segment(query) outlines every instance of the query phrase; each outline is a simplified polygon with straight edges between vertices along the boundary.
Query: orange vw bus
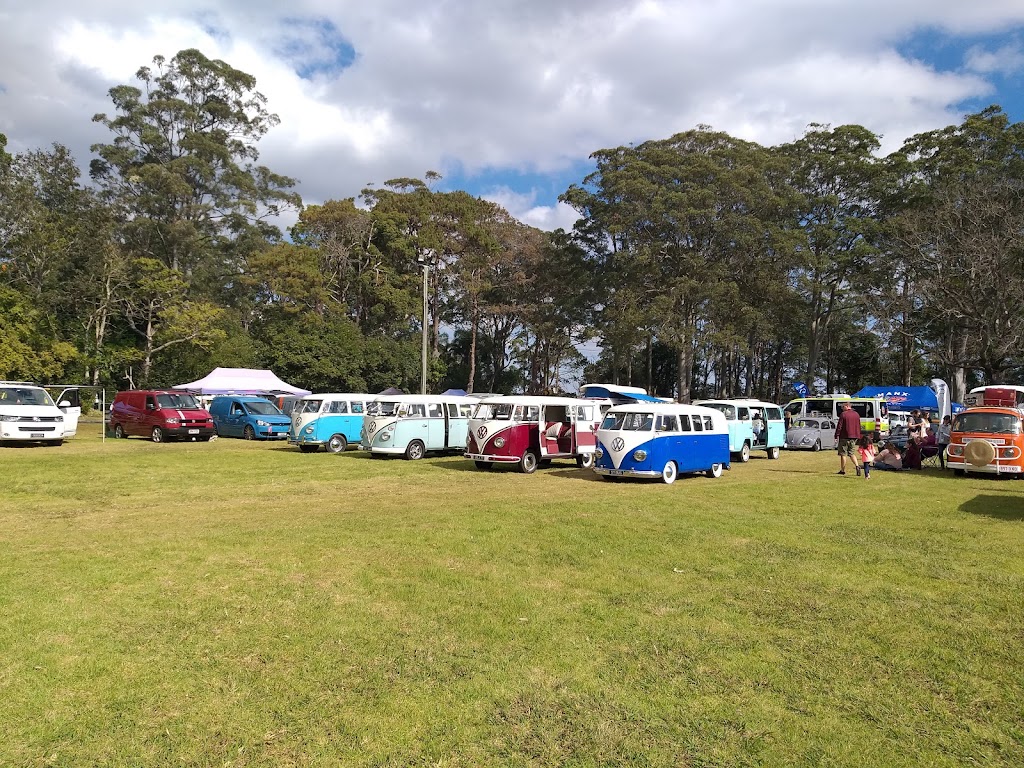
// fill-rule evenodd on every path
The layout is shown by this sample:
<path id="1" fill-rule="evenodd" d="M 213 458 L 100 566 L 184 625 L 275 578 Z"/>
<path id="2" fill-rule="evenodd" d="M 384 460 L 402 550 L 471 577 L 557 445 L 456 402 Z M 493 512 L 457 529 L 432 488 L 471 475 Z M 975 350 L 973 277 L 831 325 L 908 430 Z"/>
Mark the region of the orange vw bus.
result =
<path id="1" fill-rule="evenodd" d="M 958 475 L 970 472 L 1024 477 L 1024 436 L 1022 432 L 1022 417 L 1024 413 L 1024 387 L 1012 386 L 977 387 L 965 399 L 966 410 L 954 417 L 951 432 L 951 441 L 946 452 L 946 465 Z"/>

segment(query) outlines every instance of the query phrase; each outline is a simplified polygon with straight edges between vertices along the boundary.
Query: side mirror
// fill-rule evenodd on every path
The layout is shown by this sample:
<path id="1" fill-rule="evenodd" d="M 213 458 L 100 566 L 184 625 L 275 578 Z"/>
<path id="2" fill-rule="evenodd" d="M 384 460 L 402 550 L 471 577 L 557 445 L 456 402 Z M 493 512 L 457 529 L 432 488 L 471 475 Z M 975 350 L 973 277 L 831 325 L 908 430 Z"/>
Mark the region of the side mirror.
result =
<path id="1" fill-rule="evenodd" d="M 71 402 L 67 400 L 63 400 L 58 403 L 58 408 L 70 408 L 71 406 Z"/>

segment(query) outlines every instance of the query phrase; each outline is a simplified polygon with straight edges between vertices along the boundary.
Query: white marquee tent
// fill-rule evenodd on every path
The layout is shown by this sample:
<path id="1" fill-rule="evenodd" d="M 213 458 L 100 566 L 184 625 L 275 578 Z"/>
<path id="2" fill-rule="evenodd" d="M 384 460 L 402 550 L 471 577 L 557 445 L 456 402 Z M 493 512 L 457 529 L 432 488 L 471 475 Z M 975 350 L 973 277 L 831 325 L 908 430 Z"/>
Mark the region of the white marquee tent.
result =
<path id="1" fill-rule="evenodd" d="M 204 378 L 188 383 L 177 385 L 172 388 L 210 395 L 221 394 L 269 393 L 282 393 L 300 395 L 312 394 L 309 390 L 300 389 L 283 381 L 269 370 L 217 367 Z"/>

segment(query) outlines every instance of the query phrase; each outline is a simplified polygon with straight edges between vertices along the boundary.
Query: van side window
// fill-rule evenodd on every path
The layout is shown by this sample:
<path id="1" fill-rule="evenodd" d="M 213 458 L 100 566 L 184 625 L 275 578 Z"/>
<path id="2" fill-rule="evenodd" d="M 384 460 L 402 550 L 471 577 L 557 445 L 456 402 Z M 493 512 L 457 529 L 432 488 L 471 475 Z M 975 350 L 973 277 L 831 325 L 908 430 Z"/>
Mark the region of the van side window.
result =
<path id="1" fill-rule="evenodd" d="M 701 417 L 698 415 L 694 415 L 692 418 L 692 425 L 693 431 L 703 431 L 703 425 Z M 740 409 L 742 414 L 743 409 Z"/>
<path id="2" fill-rule="evenodd" d="M 348 404 L 346 401 L 338 400 L 331 402 L 325 412 L 332 414 L 348 414 Z"/>
<path id="3" fill-rule="evenodd" d="M 709 416 L 704 416 L 703 418 L 704 422 L 704 426 L 706 431 L 712 431 L 713 427 L 712 418 Z"/>
<path id="4" fill-rule="evenodd" d="M 539 420 L 540 413 L 539 412 L 539 406 L 535 405 L 524 406 L 523 415 L 523 421 L 531 421 L 535 422 Z"/>
<path id="5" fill-rule="evenodd" d="M 586 405 L 588 406 L 578 406 L 577 411 L 578 420 L 591 421 L 594 419 L 593 410 L 593 406 Z"/>
<path id="6" fill-rule="evenodd" d="M 472 408 L 471 404 L 458 404 L 459 416 L 462 418 L 468 418 L 471 416 Z"/>
<path id="7" fill-rule="evenodd" d="M 750 416 L 749 409 L 745 407 L 739 407 L 738 412 L 739 410 L 739 420 L 749 420 Z"/>
<path id="8" fill-rule="evenodd" d="M 364 406 L 363 402 L 357 401 L 351 401 L 350 404 L 350 412 L 353 414 L 360 414 L 364 413 Z"/>
<path id="9" fill-rule="evenodd" d="M 425 406 L 421 403 L 412 403 L 407 405 L 405 415 L 409 417 L 425 417 Z"/>
<path id="10" fill-rule="evenodd" d="M 691 432 L 690 417 L 687 415 L 682 415 L 679 417 L 680 421 L 680 431 L 685 432 Z"/>
<path id="11" fill-rule="evenodd" d="M 457 418 L 459 415 L 459 405 L 456 403 L 447 403 L 447 409 L 449 418 Z"/>
<path id="12" fill-rule="evenodd" d="M 243 413 L 243 409 L 240 403 L 234 401 L 231 406 L 230 413 L 232 415 L 240 415 Z"/>
<path id="13" fill-rule="evenodd" d="M 765 408 L 765 415 L 768 420 L 782 420 L 782 415 L 780 409 L 772 407 L 774 408 Z"/>
<path id="14" fill-rule="evenodd" d="M 658 420 L 656 430 L 660 432 L 679 432 L 677 415 L 671 414 L 673 415 L 662 415 L 658 416 Z"/>
<path id="15" fill-rule="evenodd" d="M 145 401 L 145 405 L 146 409 L 155 409 L 156 405 L 154 396 L 146 396 Z"/>
<path id="16" fill-rule="evenodd" d="M 443 404 L 431 403 L 427 405 L 428 415 L 431 418 L 443 418 L 444 414 Z"/>

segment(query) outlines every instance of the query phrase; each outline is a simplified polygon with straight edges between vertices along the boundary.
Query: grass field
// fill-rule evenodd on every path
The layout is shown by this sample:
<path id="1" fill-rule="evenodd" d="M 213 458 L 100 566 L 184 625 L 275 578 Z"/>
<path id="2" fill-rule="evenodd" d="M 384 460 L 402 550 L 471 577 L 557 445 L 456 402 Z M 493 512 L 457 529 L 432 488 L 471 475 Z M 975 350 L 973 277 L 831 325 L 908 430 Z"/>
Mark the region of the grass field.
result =
<path id="1" fill-rule="evenodd" d="M 527 476 L 508 471 L 479 472 L 459 457 L 377 461 L 361 453 L 304 455 L 285 446 L 222 439 L 209 444 L 165 444 L 82 436 L 60 448 L 0 448 L 0 765 L 747 766 L 1024 766 L 1024 482 L 942 476 L 936 471 L 838 478 L 833 455 L 784 453 L 779 462 L 756 457 L 716 480 L 684 477 L 676 483 L 605 483 L 567 463 Z"/>

